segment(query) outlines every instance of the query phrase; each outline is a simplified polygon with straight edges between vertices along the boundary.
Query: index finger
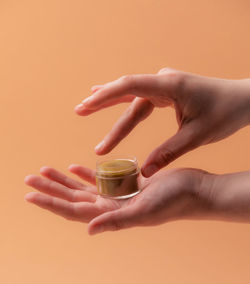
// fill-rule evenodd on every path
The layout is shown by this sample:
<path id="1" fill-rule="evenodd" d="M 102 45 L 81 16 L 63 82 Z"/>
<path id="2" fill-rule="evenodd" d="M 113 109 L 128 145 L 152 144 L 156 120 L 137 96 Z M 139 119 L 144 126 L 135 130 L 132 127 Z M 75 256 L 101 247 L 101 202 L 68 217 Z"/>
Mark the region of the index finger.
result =
<path id="1" fill-rule="evenodd" d="M 114 81 L 104 85 L 101 89 L 97 90 L 94 94 L 87 98 L 82 102 L 83 106 L 87 109 L 93 110 L 99 108 L 115 99 L 128 95 L 134 95 L 140 97 L 149 98 L 155 92 L 159 85 L 156 75 L 150 74 L 144 74 L 142 75 L 130 75 L 124 76 Z"/>

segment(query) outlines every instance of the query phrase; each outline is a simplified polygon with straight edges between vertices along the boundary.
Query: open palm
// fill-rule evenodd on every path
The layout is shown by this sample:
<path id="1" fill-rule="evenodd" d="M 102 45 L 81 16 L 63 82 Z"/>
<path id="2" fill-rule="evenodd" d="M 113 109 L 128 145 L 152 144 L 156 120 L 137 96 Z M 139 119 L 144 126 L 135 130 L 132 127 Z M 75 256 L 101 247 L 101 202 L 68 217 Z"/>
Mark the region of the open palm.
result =
<path id="1" fill-rule="evenodd" d="M 41 168 L 41 173 L 43 177 L 34 175 L 30 175 L 25 178 L 25 183 L 41 192 L 32 192 L 25 195 L 27 200 L 45 209 L 49 210 L 70 220 L 89 223 L 89 233 L 94 234 L 109 230 L 116 230 L 136 226 L 144 226 L 161 224 L 167 221 L 190 217 L 195 211 L 191 209 L 197 205 L 197 195 L 204 172 L 200 170 L 190 169 L 177 169 L 165 171 L 161 171 L 150 178 L 140 177 L 140 183 L 141 193 L 129 199 L 123 200 L 118 200 L 101 197 L 97 192 L 95 184 L 95 171 L 78 165 L 71 165 L 69 170 L 92 185 L 86 185 L 68 177 L 52 168 L 46 167 Z"/>

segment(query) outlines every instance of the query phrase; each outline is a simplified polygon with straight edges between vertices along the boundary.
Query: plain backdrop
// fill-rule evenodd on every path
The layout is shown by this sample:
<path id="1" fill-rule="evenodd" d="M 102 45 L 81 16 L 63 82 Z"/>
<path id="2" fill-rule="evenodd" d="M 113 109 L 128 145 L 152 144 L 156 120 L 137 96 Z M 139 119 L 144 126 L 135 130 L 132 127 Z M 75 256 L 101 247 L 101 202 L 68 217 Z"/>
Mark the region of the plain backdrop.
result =
<path id="1" fill-rule="evenodd" d="M 155 227 L 139 228 L 106 233 L 92 237 L 87 234 L 86 224 L 71 222 L 25 202 L 23 197 L 30 189 L 22 182 L 26 174 L 39 173 L 39 167 L 46 165 L 55 167 L 65 173 L 69 164 L 77 163 L 94 168 L 97 158 L 93 150 L 127 106 L 125 104 L 104 110 L 89 117 L 78 117 L 73 110 L 74 106 L 90 94 L 91 86 L 113 80 L 122 75 L 137 73 L 155 73 L 161 68 L 167 66 L 204 75 L 228 78 L 249 78 L 250 46 L 249 28 L 250 24 L 250 2 L 245 0 L 234 1 L 166 0 L 77 0 L 9 1 L 1 0 L 0 5 L 0 154 L 1 199 L 0 212 L 0 284 L 51 284 L 86 283 L 91 284 L 138 283 L 204 284 L 217 283 L 250 283 L 250 224 L 198 221 L 179 221 Z M 224 173 L 249 170 L 249 148 L 250 134 L 248 126 L 222 142 L 202 147 L 180 158 L 168 167 L 194 167 L 218 173 Z M 155 109 L 151 117 L 142 123 L 113 151 L 118 154 L 135 155 L 141 164 L 153 149 L 176 132 L 177 126 L 173 109 Z"/>

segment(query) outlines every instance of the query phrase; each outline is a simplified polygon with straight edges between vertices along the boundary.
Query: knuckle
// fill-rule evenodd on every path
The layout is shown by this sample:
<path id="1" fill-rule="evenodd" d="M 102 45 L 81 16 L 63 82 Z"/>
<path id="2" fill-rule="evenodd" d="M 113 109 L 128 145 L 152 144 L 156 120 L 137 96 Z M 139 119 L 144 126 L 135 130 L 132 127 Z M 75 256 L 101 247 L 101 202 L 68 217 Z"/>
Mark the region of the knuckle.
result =
<path id="1" fill-rule="evenodd" d="M 56 182 L 52 181 L 49 181 L 48 185 L 48 189 L 51 191 L 53 191 L 56 185 Z"/>
<path id="2" fill-rule="evenodd" d="M 75 190 L 71 190 L 70 193 L 70 200 L 68 201 L 75 202 L 79 199 L 77 198 L 78 196 L 78 192 Z"/>
<path id="3" fill-rule="evenodd" d="M 125 75 L 121 77 L 120 80 L 121 82 L 127 86 L 127 88 L 132 89 L 135 87 L 135 80 L 134 75 Z"/>
<path id="4" fill-rule="evenodd" d="M 74 205 L 76 204 L 70 203 L 70 206 L 65 210 L 64 215 L 65 219 L 72 221 L 78 220 L 79 218 L 79 213 L 77 209 L 78 209 L 77 206 Z"/>
<path id="5" fill-rule="evenodd" d="M 183 86 L 186 80 L 186 73 L 174 69 L 168 68 L 163 68 L 165 69 L 161 69 L 158 74 L 159 76 L 159 77 L 163 78 L 167 85 L 172 87 L 170 88 L 175 91 L 178 91 L 183 88 Z M 163 70 L 165 71 L 162 71 Z"/>
<path id="6" fill-rule="evenodd" d="M 63 181 L 65 185 L 70 185 L 71 184 L 71 180 L 68 176 L 64 176 L 66 177 L 63 177 Z"/>
<path id="7" fill-rule="evenodd" d="M 182 88 L 183 86 L 184 80 L 185 78 L 184 73 L 180 72 L 179 72 L 174 71 L 176 72 L 172 73 L 169 74 L 170 78 L 172 84 L 174 89 L 178 90 Z"/>
<path id="8" fill-rule="evenodd" d="M 110 229 L 117 231 L 117 230 L 121 230 L 123 227 L 123 223 L 122 221 L 118 219 L 114 216 L 113 218 L 112 216 L 111 226 L 112 228 Z"/>
<path id="9" fill-rule="evenodd" d="M 79 208 L 75 205 L 77 204 L 71 204 L 71 208 L 68 213 L 68 218 L 69 216 L 70 220 L 78 220 L 80 216 Z"/>

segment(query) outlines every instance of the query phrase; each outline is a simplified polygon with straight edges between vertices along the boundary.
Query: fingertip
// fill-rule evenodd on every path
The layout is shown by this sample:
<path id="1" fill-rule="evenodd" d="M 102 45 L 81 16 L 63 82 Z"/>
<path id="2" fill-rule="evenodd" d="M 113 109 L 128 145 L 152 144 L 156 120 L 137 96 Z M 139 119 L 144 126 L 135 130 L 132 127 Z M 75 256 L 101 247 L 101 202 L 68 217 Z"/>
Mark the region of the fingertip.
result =
<path id="1" fill-rule="evenodd" d="M 112 149 L 110 149 L 110 147 L 104 140 L 100 142 L 94 149 L 94 150 L 97 155 L 104 155 L 109 153 Z"/>
<path id="2" fill-rule="evenodd" d="M 93 93 L 102 88 L 103 85 L 93 85 L 91 88 L 91 92 Z"/>
<path id="3" fill-rule="evenodd" d="M 40 168 L 40 173 L 43 174 L 47 174 L 51 172 L 52 168 L 47 166 L 44 166 Z"/>
<path id="4" fill-rule="evenodd" d="M 149 173 L 146 173 L 148 172 L 143 169 L 145 168 L 141 168 L 141 173 L 143 177 L 148 178 L 150 177 Z"/>
<path id="5" fill-rule="evenodd" d="M 100 142 L 95 148 L 96 149 L 94 149 L 97 154 L 102 152 L 103 147 L 104 149 L 104 144 L 105 144 L 104 140 Z"/>
<path id="6" fill-rule="evenodd" d="M 92 236 L 94 235 L 94 231 L 93 231 L 92 227 L 88 226 L 88 229 L 87 230 L 89 235 Z"/>
<path id="7" fill-rule="evenodd" d="M 31 174 L 29 175 L 27 175 L 24 179 L 25 184 L 30 185 L 32 182 L 36 177 L 35 175 Z"/>
<path id="8" fill-rule="evenodd" d="M 80 105 L 79 103 L 76 107 L 75 105 L 74 111 L 79 115 L 81 115 L 83 107 L 84 107 L 82 103 Z"/>
<path id="9" fill-rule="evenodd" d="M 79 168 L 81 166 L 77 164 L 71 164 L 70 166 L 69 164 L 68 170 L 73 172 L 75 170 Z"/>
<path id="10" fill-rule="evenodd" d="M 31 202 L 36 198 L 34 197 L 38 194 L 35 192 L 30 192 L 26 194 L 24 198 L 25 198 L 26 201 Z"/>
<path id="11" fill-rule="evenodd" d="M 141 172 L 144 177 L 148 178 L 150 177 L 159 170 L 159 168 L 156 164 L 152 164 L 150 165 L 144 166 L 141 168 Z"/>
<path id="12" fill-rule="evenodd" d="M 97 232 L 95 228 L 98 226 L 99 222 L 100 216 L 97 216 L 97 217 L 93 219 L 88 223 L 88 227 L 87 230 L 89 235 L 92 236 L 96 234 L 97 234 Z"/>
<path id="13" fill-rule="evenodd" d="M 89 235 L 93 236 L 94 235 L 101 233 L 105 231 L 105 229 L 103 225 L 97 225 L 95 226 L 90 226 L 88 227 L 88 231 Z"/>
<path id="14" fill-rule="evenodd" d="M 94 152 L 98 155 L 100 156 L 106 154 L 104 153 L 103 152 L 103 151 L 98 149 L 94 149 Z"/>

